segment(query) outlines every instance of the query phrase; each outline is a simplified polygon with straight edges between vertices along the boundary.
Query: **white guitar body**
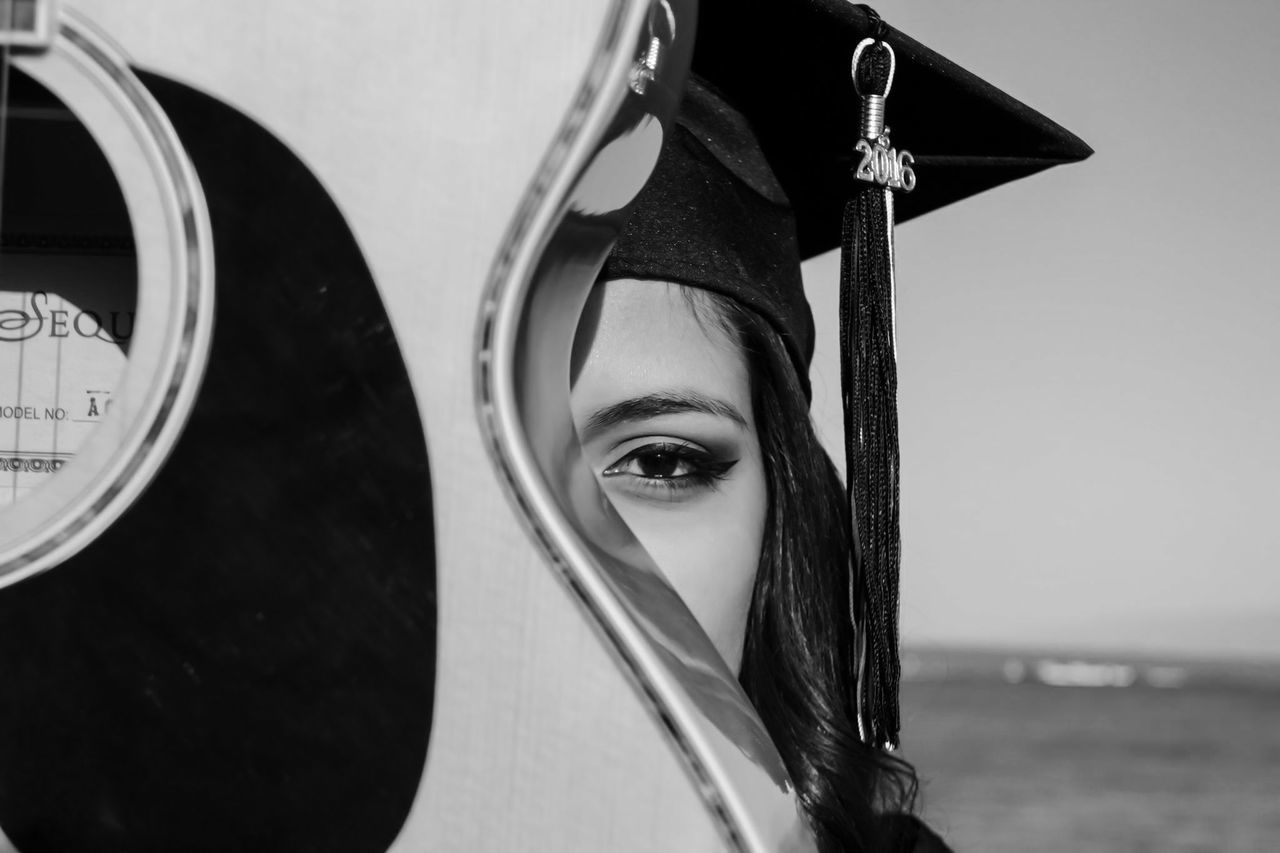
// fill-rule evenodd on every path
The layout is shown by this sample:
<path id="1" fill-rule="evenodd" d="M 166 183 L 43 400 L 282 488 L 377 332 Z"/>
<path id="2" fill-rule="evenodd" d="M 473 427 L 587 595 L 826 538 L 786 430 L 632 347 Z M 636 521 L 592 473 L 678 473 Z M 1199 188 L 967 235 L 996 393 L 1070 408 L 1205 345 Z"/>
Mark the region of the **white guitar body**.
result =
<path id="1" fill-rule="evenodd" d="M 515 509 L 493 459 L 505 459 L 516 482 L 537 477 L 536 454 L 500 436 L 521 415 L 501 408 L 503 389 L 493 386 L 496 409 L 487 428 L 477 412 L 477 355 L 501 355 L 504 321 L 495 300 L 534 284 L 534 270 L 579 171 L 587 165 L 622 94 L 599 94 L 624 79 L 651 15 L 647 4 L 625 0 L 491 3 L 295 0 L 63 0 L 69 19 L 111 38 L 132 65 L 200 90 L 248 115 L 285 143 L 321 182 L 345 218 L 372 274 L 400 346 L 426 437 L 433 497 L 437 630 L 434 703 L 423 779 L 391 851 L 603 851 L 812 849 L 772 748 L 764 759 L 697 714 L 698 691 L 661 672 L 646 615 L 612 603 L 609 583 L 584 589 L 568 569 L 549 567 L 546 554 L 576 559 L 578 529 L 573 519 L 540 523 Z M 709 678 L 732 681 L 721 664 L 688 663 L 710 645 L 675 647 L 688 669 L 719 666 Z M 501 340 L 494 350 L 476 342 L 485 315 Z M 505 274 L 526 284 L 494 282 L 495 258 L 506 251 Z M 601 613 L 620 627 L 604 631 L 587 612 Z M 531 543 L 529 528 L 542 531 L 542 551 Z M 555 501 L 524 497 L 537 510 Z"/>

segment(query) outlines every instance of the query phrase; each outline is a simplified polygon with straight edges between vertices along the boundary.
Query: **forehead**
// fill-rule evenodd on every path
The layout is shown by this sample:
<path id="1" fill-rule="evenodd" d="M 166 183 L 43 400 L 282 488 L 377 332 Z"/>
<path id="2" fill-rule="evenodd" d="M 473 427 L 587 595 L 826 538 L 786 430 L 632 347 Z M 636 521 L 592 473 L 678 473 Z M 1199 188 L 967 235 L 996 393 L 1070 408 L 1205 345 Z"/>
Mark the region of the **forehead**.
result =
<path id="1" fill-rule="evenodd" d="M 700 293 L 670 282 L 617 280 L 595 286 L 588 301 L 574 344 L 573 389 L 575 413 L 584 405 L 679 389 L 716 396 L 739 407 L 744 414 L 750 413 L 750 384 L 742 349 L 721 324 L 714 308 Z"/>

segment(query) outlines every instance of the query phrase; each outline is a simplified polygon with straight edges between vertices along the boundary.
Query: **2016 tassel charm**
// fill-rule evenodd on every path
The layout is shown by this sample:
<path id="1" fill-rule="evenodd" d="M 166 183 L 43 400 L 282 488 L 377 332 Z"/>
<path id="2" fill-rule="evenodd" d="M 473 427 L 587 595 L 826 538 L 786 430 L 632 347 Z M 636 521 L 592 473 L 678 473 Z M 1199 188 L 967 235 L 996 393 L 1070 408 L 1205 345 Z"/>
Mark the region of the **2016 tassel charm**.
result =
<path id="1" fill-rule="evenodd" d="M 899 526 L 899 470 L 893 242 L 893 191 L 912 191 L 916 181 L 911 154 L 891 147 L 885 120 L 885 101 L 892 84 L 895 62 L 893 49 L 883 40 L 868 38 L 859 43 L 853 55 L 852 71 L 855 88 L 861 99 L 861 137 L 856 144 L 851 197 L 844 206 L 840 314 L 842 396 L 845 432 L 846 488 L 850 507 L 848 525 L 854 553 L 850 582 L 850 610 L 857 634 L 859 664 L 856 681 L 856 711 L 862 740 L 891 750 L 898 745 L 899 728 L 898 589 L 901 550 Z"/>

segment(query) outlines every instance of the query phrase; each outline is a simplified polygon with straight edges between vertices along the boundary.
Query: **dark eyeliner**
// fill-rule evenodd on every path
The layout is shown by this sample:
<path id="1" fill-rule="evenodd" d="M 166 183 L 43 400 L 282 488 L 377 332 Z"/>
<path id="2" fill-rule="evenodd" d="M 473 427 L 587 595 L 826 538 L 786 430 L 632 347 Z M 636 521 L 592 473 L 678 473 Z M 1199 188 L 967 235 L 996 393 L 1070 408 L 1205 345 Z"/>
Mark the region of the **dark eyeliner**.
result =
<path id="1" fill-rule="evenodd" d="M 717 481 L 723 479 L 739 460 L 735 459 L 719 459 L 704 450 L 687 444 L 671 442 L 657 442 L 633 449 L 601 472 L 604 477 L 626 476 L 634 479 L 640 488 L 661 489 L 672 492 L 690 489 L 713 487 Z M 633 463 L 639 464 L 646 459 L 652 459 L 659 456 L 672 457 L 678 465 L 686 466 L 691 469 L 688 473 L 671 475 L 650 475 L 625 469 Z"/>

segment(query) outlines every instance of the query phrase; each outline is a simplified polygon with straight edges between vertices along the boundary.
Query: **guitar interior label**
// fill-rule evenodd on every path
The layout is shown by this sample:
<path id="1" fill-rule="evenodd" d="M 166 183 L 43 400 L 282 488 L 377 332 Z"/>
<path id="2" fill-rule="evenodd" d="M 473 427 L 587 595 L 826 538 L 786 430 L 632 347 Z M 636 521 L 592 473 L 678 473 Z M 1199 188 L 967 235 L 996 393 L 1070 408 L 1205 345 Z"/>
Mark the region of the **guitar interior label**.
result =
<path id="1" fill-rule="evenodd" d="M 124 370 L 135 317 L 136 283 L 135 260 L 130 256 L 6 255 L 0 259 L 0 508 L 13 503 L 38 488 L 72 459 L 87 437 L 111 410 L 115 388 Z"/>

